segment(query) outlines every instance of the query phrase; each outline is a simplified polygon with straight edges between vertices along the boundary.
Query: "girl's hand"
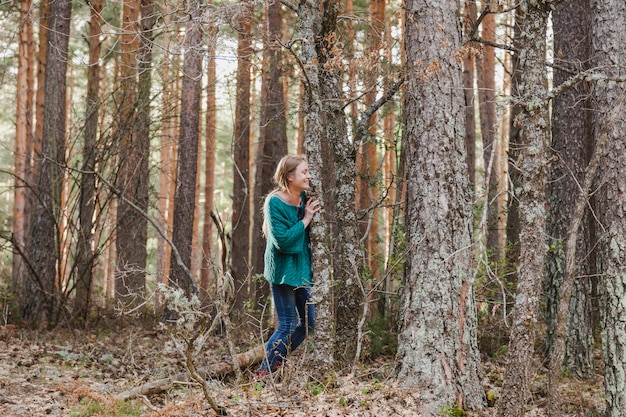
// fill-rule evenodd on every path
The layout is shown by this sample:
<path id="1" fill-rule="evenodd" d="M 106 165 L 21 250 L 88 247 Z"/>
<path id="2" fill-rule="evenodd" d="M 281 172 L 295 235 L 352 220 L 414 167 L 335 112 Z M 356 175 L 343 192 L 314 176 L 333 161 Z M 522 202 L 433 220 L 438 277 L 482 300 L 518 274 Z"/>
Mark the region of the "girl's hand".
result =
<path id="1" fill-rule="evenodd" d="M 315 199 L 307 200 L 305 207 L 305 213 L 302 221 L 306 228 L 310 223 L 314 216 L 321 208 L 319 200 Z"/>

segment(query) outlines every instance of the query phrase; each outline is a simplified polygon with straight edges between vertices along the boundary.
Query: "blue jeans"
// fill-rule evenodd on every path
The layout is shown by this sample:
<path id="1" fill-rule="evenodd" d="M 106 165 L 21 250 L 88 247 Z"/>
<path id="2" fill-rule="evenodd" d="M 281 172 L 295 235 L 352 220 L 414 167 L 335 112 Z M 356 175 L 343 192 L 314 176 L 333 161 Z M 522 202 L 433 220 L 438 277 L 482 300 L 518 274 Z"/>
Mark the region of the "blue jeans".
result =
<path id="1" fill-rule="evenodd" d="M 266 354 L 259 370 L 275 370 L 285 358 L 288 352 L 295 350 L 304 340 L 308 333 L 312 333 L 314 328 L 314 308 L 313 304 L 307 304 L 311 295 L 310 288 L 302 287 L 294 287 L 282 284 L 271 284 L 274 303 L 278 318 L 278 327 L 268 341 L 266 349 Z"/>

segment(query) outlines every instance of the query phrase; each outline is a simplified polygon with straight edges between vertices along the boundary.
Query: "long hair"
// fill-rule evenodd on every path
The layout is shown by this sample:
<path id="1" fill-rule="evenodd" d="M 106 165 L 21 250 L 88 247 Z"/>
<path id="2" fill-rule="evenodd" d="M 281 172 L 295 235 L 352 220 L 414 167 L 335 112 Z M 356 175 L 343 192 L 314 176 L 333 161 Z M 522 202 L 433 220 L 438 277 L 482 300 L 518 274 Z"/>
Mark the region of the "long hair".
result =
<path id="1" fill-rule="evenodd" d="M 268 226 L 266 217 L 266 208 L 267 202 L 271 196 L 279 191 L 290 193 L 288 179 L 290 174 L 292 174 L 300 164 L 307 161 L 306 157 L 300 154 L 290 155 L 289 154 L 282 157 L 278 163 L 274 174 L 273 179 L 277 187 L 266 195 L 264 205 L 263 216 L 264 214 L 262 229 L 263 233 L 267 238 L 268 230 Z"/>

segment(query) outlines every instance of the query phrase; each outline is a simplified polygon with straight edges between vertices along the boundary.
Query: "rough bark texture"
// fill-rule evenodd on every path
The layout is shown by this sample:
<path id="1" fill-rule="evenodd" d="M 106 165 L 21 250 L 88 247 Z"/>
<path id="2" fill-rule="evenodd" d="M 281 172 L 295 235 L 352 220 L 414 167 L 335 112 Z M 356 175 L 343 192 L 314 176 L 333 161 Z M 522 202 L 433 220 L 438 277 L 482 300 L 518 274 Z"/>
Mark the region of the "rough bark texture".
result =
<path id="1" fill-rule="evenodd" d="M 95 178 L 98 123 L 99 110 L 100 67 L 99 62 L 100 58 L 102 26 L 103 22 L 101 15 L 102 9 L 102 1 L 97 0 L 90 2 L 91 10 L 90 28 L 88 41 L 89 51 L 89 65 L 87 77 L 86 116 L 83 150 L 83 161 L 80 188 L 80 226 L 78 238 L 78 252 L 76 262 L 76 295 L 75 299 L 76 315 L 85 322 L 89 310 L 91 290 L 93 279 L 93 270 L 95 263 L 95 257 L 93 249 L 93 217 L 95 208 L 96 188 Z"/>
<path id="2" fill-rule="evenodd" d="M 265 239 L 262 233 L 263 207 L 265 196 L 277 185 L 273 183 L 273 175 L 277 164 L 281 157 L 287 154 L 287 127 L 285 97 L 283 89 L 283 67 L 281 46 L 276 42 L 281 40 L 282 32 L 282 7 L 279 1 L 266 5 L 266 29 L 264 35 L 263 71 L 262 80 L 259 139 L 257 148 L 254 198 L 252 246 L 252 275 L 263 274 L 264 260 Z M 269 296 L 269 287 L 264 279 L 256 279 L 253 283 L 255 289 L 251 295 L 254 299 L 254 306 Z"/>
<path id="3" fill-rule="evenodd" d="M 622 111 L 609 133 L 606 153 L 601 163 L 602 171 L 597 183 L 602 185 L 598 198 L 597 212 L 603 233 L 600 237 L 599 253 L 602 277 L 600 281 L 602 322 L 602 342 L 605 366 L 606 414 L 609 417 L 623 416 L 626 409 L 626 306 L 624 302 L 626 291 L 626 273 L 624 269 L 626 262 L 626 220 L 624 213 L 626 209 L 624 191 L 626 187 L 626 141 L 624 137 L 626 126 Z M 592 65 L 602 67 L 605 74 L 624 76 L 623 67 L 626 63 L 626 32 L 614 28 L 626 26 L 626 5 L 623 1 L 607 0 L 591 0 L 592 14 Z M 594 129 L 596 137 L 605 124 L 610 121 L 609 113 L 624 96 L 626 90 L 623 84 L 600 82 L 594 87 L 593 96 L 596 119 Z"/>
<path id="4" fill-rule="evenodd" d="M 201 0 L 188 0 L 187 5 L 187 13 L 190 18 L 186 27 L 186 36 L 183 69 L 183 81 L 181 101 L 181 123 L 179 140 L 175 198 L 174 203 L 174 220 L 172 234 L 172 241 L 181 258 L 171 264 L 169 281 L 183 289 L 188 297 L 197 292 L 196 285 L 189 271 L 191 264 L 197 169 L 201 100 L 202 72 L 202 28 L 201 24 L 202 6 Z"/>
<path id="5" fill-rule="evenodd" d="M 48 49 L 45 77 L 45 96 L 46 104 L 43 116 L 43 141 L 35 192 L 37 196 L 35 202 L 28 254 L 31 267 L 30 275 L 26 284 L 27 299 L 24 304 L 23 317 L 35 325 L 43 323 L 54 325 L 58 319 L 61 290 L 56 279 L 56 267 L 59 260 L 59 232 L 57 226 L 60 214 L 61 193 L 63 181 L 63 167 L 65 163 L 66 84 L 67 64 L 71 11 L 71 0 L 59 0 L 52 3 L 50 11 L 50 30 L 48 41 L 56 47 Z"/>
<path id="6" fill-rule="evenodd" d="M 304 118 L 304 147 L 308 160 L 310 172 L 312 176 L 311 183 L 313 193 L 319 198 L 324 198 L 325 188 L 321 178 L 325 169 L 322 157 L 322 143 L 327 140 L 323 116 L 318 57 L 316 49 L 317 36 L 320 32 L 322 21 L 320 3 L 316 0 L 301 0 L 298 9 L 298 24 L 300 36 L 303 40 L 301 54 L 303 69 L 301 76 L 304 87 L 304 93 L 302 106 Z M 334 366 L 334 336 L 332 308 L 332 268 L 330 260 L 330 243 L 328 239 L 330 232 L 328 225 L 322 221 L 328 208 L 323 207 L 310 226 L 312 265 L 314 283 L 313 300 L 316 310 L 315 350 L 311 367 L 321 374 L 329 371 Z"/>
<path id="7" fill-rule="evenodd" d="M 348 136 L 346 118 L 343 108 L 342 93 L 342 72 L 339 66 L 333 64 L 334 38 L 336 40 L 338 3 L 334 1 L 325 1 L 322 27 L 317 48 L 320 66 L 320 89 L 324 104 L 325 126 L 325 136 L 331 146 L 335 177 L 334 210 L 333 217 L 342 221 L 336 221 L 333 246 L 334 250 L 334 279 L 336 283 L 335 296 L 337 306 L 336 321 L 335 359 L 338 368 L 350 367 L 356 358 L 357 350 L 359 321 L 363 314 L 364 291 L 362 282 L 363 252 L 360 246 L 355 206 L 356 192 L 356 154 L 355 149 Z"/>
<path id="8" fill-rule="evenodd" d="M 137 56 L 139 49 L 139 34 L 140 0 L 124 0 L 123 7 L 120 63 L 119 76 L 120 89 L 117 98 L 118 113 L 114 121 L 114 141 L 118 154 L 118 175 L 116 179 L 116 186 L 122 196 L 117 203 L 115 291 L 117 298 L 131 305 L 138 301 L 136 297 L 141 297 L 145 289 L 145 272 L 147 252 L 146 248 L 147 234 L 147 222 L 131 205 L 135 205 L 145 211 L 147 207 L 147 172 L 140 172 L 139 167 L 144 164 L 143 159 L 148 157 L 147 153 L 141 155 L 142 147 L 137 138 L 136 110 L 138 81 Z"/>
<path id="9" fill-rule="evenodd" d="M 233 312 L 243 319 L 245 314 L 244 310 L 244 302 L 249 299 L 249 276 L 250 259 L 249 255 L 250 243 L 250 199 L 251 195 L 250 168 L 250 121 L 251 57 L 252 53 L 251 42 L 251 32 L 252 18 L 251 11 L 247 6 L 239 17 L 237 30 L 238 34 L 238 42 L 237 53 L 238 57 L 237 72 L 235 120 L 233 144 L 234 165 L 233 170 L 233 192 L 231 262 L 230 268 L 234 282 L 236 294 L 233 306 Z"/>
<path id="10" fill-rule="evenodd" d="M 548 329 L 547 354 L 551 352 L 560 291 L 564 270 L 565 241 L 579 193 L 592 144 L 592 121 L 588 96 L 589 85 L 584 81 L 554 98 L 553 105 L 552 148 L 557 159 L 552 166 L 550 186 L 550 212 L 547 229 L 549 249 L 546 262 L 547 276 L 547 321 Z M 590 252 L 593 245 L 590 239 L 590 228 L 593 223 L 587 216 L 579 233 L 577 258 L 581 263 L 577 273 L 582 277 L 575 280 L 569 314 L 567 349 L 565 364 L 573 376 L 586 377 L 593 375 L 592 357 L 594 340 L 591 319 L 591 281 L 593 274 Z M 576 72 L 587 70 L 589 55 L 589 0 L 580 0 L 576 2 L 563 2 L 553 13 L 555 63 Z M 555 89 L 572 75 L 554 69 L 554 83 Z"/>
<path id="11" fill-rule="evenodd" d="M 472 252 L 472 202 L 465 155 L 464 102 L 460 64 L 455 58 L 460 48 L 460 26 L 455 16 L 457 1 L 432 2 L 420 0 L 408 0 L 406 4 L 405 44 L 408 67 L 405 97 L 405 120 L 407 155 L 406 245 L 408 253 L 401 309 L 399 342 L 397 359 L 400 379 L 404 386 L 416 389 L 422 401 L 418 411 L 422 415 L 438 415 L 442 407 L 483 408 L 484 396 L 481 384 L 481 369 L 476 337 L 476 316 L 473 283 Z"/>
<path id="12" fill-rule="evenodd" d="M 530 379 L 534 369 L 532 358 L 536 327 L 539 320 L 539 305 L 545 257 L 546 185 L 549 172 L 548 155 L 550 124 L 548 105 L 544 98 L 547 92 L 547 82 L 545 68 L 546 32 L 551 1 L 523 1 L 520 5 L 524 18 L 524 24 L 520 27 L 519 44 L 519 71 L 518 98 L 523 106 L 514 123 L 520 128 L 518 139 L 519 153 L 513 165 L 518 169 L 519 183 L 515 193 L 519 206 L 520 250 L 517 291 L 513 316 L 510 328 L 510 337 L 506 368 L 501 397 L 498 402 L 497 416 L 524 416 L 529 397 Z"/>

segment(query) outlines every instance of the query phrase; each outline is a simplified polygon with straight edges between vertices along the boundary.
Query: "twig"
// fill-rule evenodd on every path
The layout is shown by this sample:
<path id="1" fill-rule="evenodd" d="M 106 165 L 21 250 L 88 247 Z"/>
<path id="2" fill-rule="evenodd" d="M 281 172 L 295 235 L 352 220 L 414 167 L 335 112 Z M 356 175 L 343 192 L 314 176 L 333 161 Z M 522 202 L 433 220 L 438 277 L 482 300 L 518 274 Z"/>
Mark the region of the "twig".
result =
<path id="1" fill-rule="evenodd" d="M 548 416 L 557 416 L 560 408 L 561 400 L 560 395 L 557 391 L 556 386 L 564 358 L 566 329 L 566 319 L 568 312 L 575 274 L 578 268 L 576 253 L 578 232 L 588 201 L 591 188 L 595 180 L 600 161 L 605 153 L 605 148 L 609 138 L 609 134 L 622 112 L 626 98 L 625 94 L 620 101 L 612 110 L 603 126 L 585 173 L 584 181 L 575 205 L 574 212 L 568 229 L 565 250 L 565 264 L 557 315 L 554 339 L 554 349 L 549 361 L 548 390 Z"/>

